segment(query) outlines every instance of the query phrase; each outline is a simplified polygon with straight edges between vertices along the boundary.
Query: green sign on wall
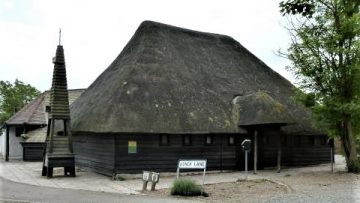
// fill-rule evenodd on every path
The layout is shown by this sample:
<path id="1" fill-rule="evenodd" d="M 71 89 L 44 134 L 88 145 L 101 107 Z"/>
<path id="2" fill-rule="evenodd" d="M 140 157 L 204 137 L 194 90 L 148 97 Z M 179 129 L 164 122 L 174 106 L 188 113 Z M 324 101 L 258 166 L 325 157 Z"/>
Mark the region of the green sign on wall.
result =
<path id="1" fill-rule="evenodd" d="M 130 154 L 137 153 L 137 142 L 135 141 L 128 141 L 128 153 Z"/>

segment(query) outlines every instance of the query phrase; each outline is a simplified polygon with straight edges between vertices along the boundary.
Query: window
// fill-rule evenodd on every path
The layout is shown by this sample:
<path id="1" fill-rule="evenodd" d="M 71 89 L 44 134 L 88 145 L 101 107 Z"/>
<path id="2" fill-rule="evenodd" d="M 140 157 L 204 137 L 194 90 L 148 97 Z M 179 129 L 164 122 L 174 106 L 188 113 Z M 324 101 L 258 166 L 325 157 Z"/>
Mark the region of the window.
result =
<path id="1" fill-rule="evenodd" d="M 320 139 L 320 145 L 326 145 L 327 143 L 327 137 L 325 136 L 321 136 Z"/>
<path id="2" fill-rule="evenodd" d="M 263 140 L 263 144 L 267 144 L 265 145 L 269 144 L 269 136 L 268 135 L 264 135 L 262 136 Z"/>
<path id="3" fill-rule="evenodd" d="M 313 146 L 315 143 L 315 137 L 313 136 L 308 136 L 308 145 Z"/>
<path id="4" fill-rule="evenodd" d="M 298 136 L 294 136 L 294 146 L 301 146 L 302 142 L 301 144 L 301 136 L 297 135 Z"/>
<path id="5" fill-rule="evenodd" d="M 281 138 L 281 145 L 283 146 L 287 146 L 287 136 L 286 135 L 282 135 Z"/>
<path id="6" fill-rule="evenodd" d="M 234 145 L 235 143 L 235 137 L 232 135 L 230 135 L 228 139 L 228 144 L 230 145 Z"/>
<path id="7" fill-rule="evenodd" d="M 212 145 L 213 143 L 213 136 L 209 135 L 206 135 L 205 138 L 205 145 Z"/>
<path id="8" fill-rule="evenodd" d="M 169 145 L 169 135 L 160 135 L 160 144 L 161 146 L 165 146 Z"/>
<path id="9" fill-rule="evenodd" d="M 15 131 L 15 135 L 16 137 L 20 137 L 22 133 L 23 135 L 25 132 L 24 131 L 24 127 L 16 127 Z"/>
<path id="10" fill-rule="evenodd" d="M 184 135 L 183 138 L 183 145 L 188 146 L 192 144 L 191 137 L 190 135 Z"/>

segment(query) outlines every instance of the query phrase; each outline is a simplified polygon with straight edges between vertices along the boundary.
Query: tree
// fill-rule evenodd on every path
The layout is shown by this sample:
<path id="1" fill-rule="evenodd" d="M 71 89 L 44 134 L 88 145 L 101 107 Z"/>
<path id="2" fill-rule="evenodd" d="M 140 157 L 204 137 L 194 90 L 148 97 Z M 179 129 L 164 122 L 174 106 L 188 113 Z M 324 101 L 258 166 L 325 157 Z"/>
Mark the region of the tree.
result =
<path id="1" fill-rule="evenodd" d="M 295 75 L 299 79 L 300 89 L 312 97 L 315 102 L 310 102 L 318 125 L 328 130 L 330 136 L 336 136 L 340 138 L 346 158 L 347 168 L 349 172 L 360 172 L 360 166 L 359 159 L 357 155 L 356 136 L 360 131 L 360 27 L 359 0 L 289 0 L 280 2 L 280 12 L 289 19 L 289 26 L 287 27 L 291 36 L 291 43 L 289 48 L 286 53 L 281 53 L 291 61 L 291 65 L 288 67 Z"/>
<path id="2" fill-rule="evenodd" d="M 6 120 L 10 118 L 10 117 L 24 106 L 34 99 L 36 98 L 36 97 L 40 92 L 35 88 L 28 84 L 25 84 L 17 79 L 16 79 L 14 83 L 15 84 L 12 84 L 8 81 L 0 81 L 0 126 L 2 126 Z"/>

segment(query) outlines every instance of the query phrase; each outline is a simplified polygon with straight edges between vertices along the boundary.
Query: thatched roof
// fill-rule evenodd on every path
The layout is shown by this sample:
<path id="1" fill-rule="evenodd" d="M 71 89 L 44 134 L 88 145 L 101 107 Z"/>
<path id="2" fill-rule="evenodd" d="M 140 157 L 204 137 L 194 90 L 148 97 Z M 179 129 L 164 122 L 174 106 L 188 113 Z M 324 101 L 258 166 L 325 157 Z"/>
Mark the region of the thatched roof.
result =
<path id="1" fill-rule="evenodd" d="M 274 99 L 264 91 L 260 91 L 258 92 L 243 96 L 238 96 L 234 99 L 233 103 L 236 110 L 237 111 L 232 113 L 238 113 L 239 126 L 267 125 L 272 124 L 286 125 L 290 124 L 294 124 L 295 122 L 288 109 L 283 105 Z"/>
<path id="2" fill-rule="evenodd" d="M 262 90 L 268 92 L 270 96 L 291 110 L 291 114 L 296 118 L 297 125 L 286 127 L 285 131 L 296 134 L 315 133 L 310 122 L 310 111 L 294 103 L 291 98 L 294 86 L 288 81 L 270 68 L 231 37 L 194 31 L 145 20 L 140 26 L 132 38 L 117 58 L 112 63 L 71 106 L 72 131 L 77 132 L 95 132 L 99 133 L 116 132 L 194 133 L 226 133 L 239 132 L 237 116 L 234 116 L 232 100 L 237 96 L 249 94 Z"/>

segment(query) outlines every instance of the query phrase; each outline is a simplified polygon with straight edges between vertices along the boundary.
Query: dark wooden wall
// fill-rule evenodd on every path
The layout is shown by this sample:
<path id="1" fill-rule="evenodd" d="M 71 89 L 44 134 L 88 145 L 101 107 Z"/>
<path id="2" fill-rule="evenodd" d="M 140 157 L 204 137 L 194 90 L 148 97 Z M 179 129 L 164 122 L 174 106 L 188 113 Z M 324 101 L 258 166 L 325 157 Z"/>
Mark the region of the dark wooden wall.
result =
<path id="1" fill-rule="evenodd" d="M 330 146 L 326 142 L 328 136 L 322 135 L 286 135 L 282 134 L 281 137 L 278 135 L 282 133 L 276 129 L 266 128 L 259 131 L 259 162 L 260 168 L 266 167 L 277 166 L 277 153 L 279 141 L 281 146 L 281 166 L 301 166 L 318 164 L 330 162 Z"/>
<path id="2" fill-rule="evenodd" d="M 73 134 L 73 147 L 75 155 L 75 163 L 79 166 L 87 167 L 92 169 L 99 173 L 106 175 L 113 175 L 114 171 L 115 164 L 114 159 L 115 154 L 114 135 L 108 134 L 99 135 L 84 133 L 79 134 Z"/>
<path id="3" fill-rule="evenodd" d="M 42 161 L 43 159 L 43 155 L 45 147 L 45 143 L 22 143 L 23 151 L 23 160 L 26 161 Z"/>
<path id="4" fill-rule="evenodd" d="M 207 166 L 208 170 L 216 169 L 219 170 L 225 170 L 229 169 L 233 170 L 237 169 L 237 151 L 242 135 L 234 134 L 236 145 L 228 145 L 228 135 L 213 135 L 213 144 L 209 145 L 205 145 L 205 135 L 201 134 L 195 134 L 191 135 L 192 139 L 192 144 L 189 146 L 183 146 L 183 135 L 169 135 L 169 145 L 164 146 L 160 145 L 160 134 L 143 134 L 141 135 L 120 135 L 116 136 L 116 173 L 137 173 L 143 170 L 166 171 L 171 171 L 175 172 L 177 167 L 177 163 L 179 159 L 207 159 Z M 137 154 L 128 154 L 128 141 L 130 140 L 137 141 Z"/>
<path id="5" fill-rule="evenodd" d="M 253 133 L 251 130 L 248 135 L 240 134 L 210 134 L 213 138 L 213 144 L 209 145 L 205 145 L 205 140 L 206 134 L 191 134 L 192 144 L 188 146 L 183 145 L 183 135 L 169 135 L 169 145 L 160 145 L 160 134 L 94 134 L 78 133 L 73 135 L 73 142 L 77 165 L 91 168 L 100 173 L 107 175 L 112 175 L 116 173 L 138 173 L 144 170 L 163 171 L 175 172 L 177 167 L 177 163 L 179 159 L 207 159 L 208 163 L 207 170 L 244 170 L 244 152 L 241 148 L 241 143 L 245 138 L 253 140 Z M 325 163 L 330 161 L 330 147 L 323 142 L 323 136 L 313 136 L 310 138 L 307 136 L 286 135 L 281 138 L 282 150 L 282 166 L 294 166 Z M 281 132 L 277 129 L 264 129 L 259 132 L 259 149 L 258 168 L 276 166 L 277 154 L 277 148 L 279 139 L 278 134 Z M 128 141 L 136 141 L 137 145 L 137 152 L 133 154 L 128 153 Z M 249 155 L 249 170 L 253 169 L 253 147 Z M 235 145 L 229 145 L 229 136 L 235 136 Z M 295 137 L 301 137 L 300 141 Z"/>

